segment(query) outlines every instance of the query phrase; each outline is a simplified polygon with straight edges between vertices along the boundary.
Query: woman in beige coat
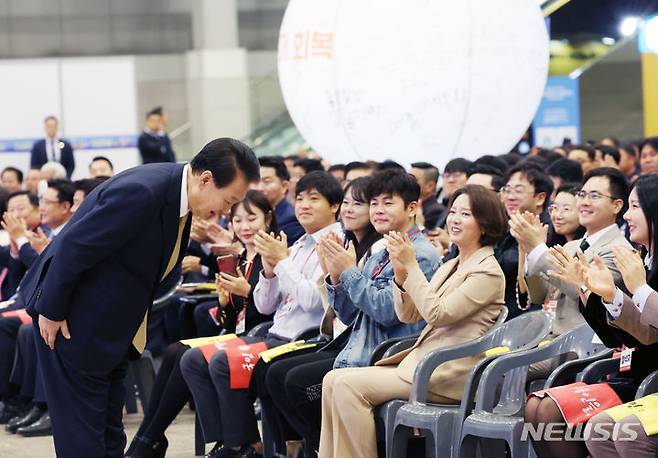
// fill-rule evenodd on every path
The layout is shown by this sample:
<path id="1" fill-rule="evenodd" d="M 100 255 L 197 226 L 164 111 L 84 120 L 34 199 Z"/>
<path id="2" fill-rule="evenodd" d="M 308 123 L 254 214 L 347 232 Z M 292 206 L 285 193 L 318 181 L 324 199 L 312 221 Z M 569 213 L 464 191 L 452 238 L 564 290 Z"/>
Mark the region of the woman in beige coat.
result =
<path id="1" fill-rule="evenodd" d="M 402 322 L 415 322 L 422 318 L 427 324 L 413 347 L 379 362 L 376 367 L 339 369 L 328 372 L 323 381 L 322 427 L 319 458 L 344 457 L 376 457 L 377 453 L 373 407 L 394 399 L 407 399 L 410 393 L 415 368 L 425 355 L 436 349 L 465 342 L 483 335 L 495 322 L 503 306 L 505 282 L 503 273 L 494 256 L 492 245 L 507 233 L 507 219 L 504 208 L 496 194 L 478 185 L 468 185 L 453 194 L 447 221 L 448 232 L 452 242 L 459 248 L 460 256 L 445 263 L 428 282 L 417 264 L 413 247 L 408 238 L 397 233 L 386 234 L 387 248 L 395 272 L 394 293 L 396 314 Z M 459 403 L 468 372 L 482 358 L 471 357 L 445 363 L 433 375 L 430 381 L 428 401 L 442 403 Z"/>

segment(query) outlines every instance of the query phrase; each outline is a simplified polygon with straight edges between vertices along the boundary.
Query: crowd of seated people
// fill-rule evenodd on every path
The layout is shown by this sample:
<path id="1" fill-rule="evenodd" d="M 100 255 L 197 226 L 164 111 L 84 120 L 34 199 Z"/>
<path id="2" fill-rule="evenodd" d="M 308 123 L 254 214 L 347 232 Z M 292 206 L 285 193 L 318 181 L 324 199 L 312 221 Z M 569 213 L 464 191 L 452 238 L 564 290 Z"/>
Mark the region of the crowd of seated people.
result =
<path id="1" fill-rule="evenodd" d="M 565 434 L 555 441 L 531 440 L 537 456 L 655 456 L 658 441 L 635 416 L 620 417 L 604 410 L 631 401 L 641 381 L 658 367 L 654 351 L 658 342 L 658 286 L 653 258 L 658 210 L 658 137 L 625 144 L 610 136 L 598 142 L 544 149 L 534 147 L 529 154 L 484 155 L 474 161 L 453 157 L 442 170 L 428 162 L 413 163 L 409 170 L 393 161 L 330 164 L 315 154 L 260 158 L 261 182 L 219 219 L 194 219 L 185 257 L 157 294 L 167 299 L 150 313 L 148 349 L 160 364 L 141 424 L 125 453 L 132 458 L 165 456 L 168 446 L 166 431 L 187 403 L 195 410 L 201 435 L 212 457 L 285 456 L 289 441 L 302 441 L 304 457 L 374 457 L 379 455 L 373 408 L 390 400 L 409 398 L 415 369 L 426 355 L 441 348 L 471 341 L 491 331 L 504 307 L 508 321 L 531 311 L 543 311 L 553 316 L 548 341 L 587 324 L 607 348 L 632 349 L 632 366 L 601 385 L 611 401 L 594 412 L 589 422 L 611 430 L 622 424 L 636 432 L 636 441 L 571 439 L 568 432 L 575 426 L 563 412 L 580 385 L 566 385 L 527 394 L 525 422 L 563 424 Z M 28 317 L 22 312 L 21 278 L 90 192 L 115 172 L 110 161 L 99 156 L 89 164 L 89 178 L 72 183 L 59 163 L 46 163 L 37 171 L 6 167 L 0 176 L 4 194 L 0 256 L 0 418 L 8 432 L 28 437 L 49 434 L 50 425 Z M 429 379 L 427 402 L 459 405 L 468 374 L 483 359 L 483 354 L 444 363 Z M 556 367 L 574 356 L 566 355 L 530 365 L 528 381 L 546 379 Z M 373 350 L 384 341 L 400 338 L 413 341 L 406 349 L 372 363 Z M 214 294 L 195 295 L 189 285 L 208 285 Z"/>

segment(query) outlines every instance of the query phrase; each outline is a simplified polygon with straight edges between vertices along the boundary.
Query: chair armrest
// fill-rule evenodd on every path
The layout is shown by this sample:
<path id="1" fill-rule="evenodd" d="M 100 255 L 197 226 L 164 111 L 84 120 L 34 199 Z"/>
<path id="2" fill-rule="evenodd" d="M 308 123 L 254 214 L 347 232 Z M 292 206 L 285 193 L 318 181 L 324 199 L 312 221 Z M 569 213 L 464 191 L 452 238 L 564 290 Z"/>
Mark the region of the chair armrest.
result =
<path id="1" fill-rule="evenodd" d="M 292 342 L 300 340 L 306 340 L 311 339 L 316 337 L 320 334 L 318 326 L 313 326 L 300 331 L 291 339 Z"/>
<path id="2" fill-rule="evenodd" d="M 475 340 L 452 346 L 441 348 L 428 353 L 420 362 L 414 371 L 413 383 L 409 399 L 410 403 L 426 403 L 427 399 L 429 383 L 432 374 L 438 367 L 446 362 L 482 353 L 488 349 L 489 339 L 484 339 L 480 338 Z"/>
<path id="3" fill-rule="evenodd" d="M 582 371 L 591 364 L 602 359 L 609 358 L 612 356 L 613 350 L 609 349 L 588 357 L 570 361 L 564 363 L 555 368 L 545 382 L 544 389 L 563 385 L 575 381 L 578 373 Z"/>
<path id="4" fill-rule="evenodd" d="M 479 389 L 476 398 L 476 411 L 493 412 L 493 409 L 496 404 L 496 392 L 495 387 L 497 387 L 507 372 L 560 355 L 555 351 L 561 343 L 557 339 L 544 346 L 500 356 L 485 369 L 480 381 L 480 386 L 489 388 L 491 389 Z"/>
<path id="5" fill-rule="evenodd" d="M 381 359 L 383 359 L 385 354 L 390 355 L 389 349 L 398 343 L 406 340 L 410 340 L 414 343 L 420 334 L 416 333 L 408 336 L 400 337 L 396 337 L 388 339 L 378 344 L 372 352 L 369 361 L 369 365 L 372 366 Z"/>
<path id="6" fill-rule="evenodd" d="M 258 324 L 251 329 L 247 334 L 247 336 L 254 337 L 265 337 L 270 329 L 273 325 L 273 321 L 267 321 Z"/>
<path id="7" fill-rule="evenodd" d="M 592 363 L 586 367 L 578 377 L 577 381 L 589 384 L 598 383 L 604 376 L 611 374 L 617 374 L 619 371 L 620 358 L 606 358 Z"/>
<path id="8" fill-rule="evenodd" d="M 643 380 L 638 389 L 636 393 L 635 400 L 645 396 L 658 392 L 658 369 L 650 374 Z"/>
<path id="9" fill-rule="evenodd" d="M 212 294 L 200 294 L 184 296 L 180 296 L 180 302 L 188 304 L 196 305 L 197 304 L 206 301 L 210 301 L 217 300 L 219 294 L 216 293 Z"/>

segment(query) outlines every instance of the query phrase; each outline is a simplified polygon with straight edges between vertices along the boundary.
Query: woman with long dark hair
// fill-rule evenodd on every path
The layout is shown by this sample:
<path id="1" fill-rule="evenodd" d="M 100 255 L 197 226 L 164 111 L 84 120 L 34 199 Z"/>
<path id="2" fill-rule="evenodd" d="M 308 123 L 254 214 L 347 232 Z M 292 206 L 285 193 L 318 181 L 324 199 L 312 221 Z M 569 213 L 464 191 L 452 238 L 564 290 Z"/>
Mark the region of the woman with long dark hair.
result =
<path id="1" fill-rule="evenodd" d="M 565 433 L 587 420 L 563 415 L 581 397 L 583 390 L 592 393 L 602 403 L 590 412 L 596 415 L 589 421 L 600 425 L 590 429 L 590 435 L 583 437 L 593 456 L 654 456 L 656 441 L 646 436 L 636 419 L 634 429 L 640 438 L 645 437 L 640 447 L 636 447 L 637 441 L 619 441 L 603 440 L 597 433 L 603 429 L 613 430 L 615 423 L 603 410 L 632 400 L 641 381 L 658 366 L 655 355 L 658 348 L 658 333 L 654 327 L 658 324 L 658 298 L 653 293 L 658 290 L 657 266 L 653 261 L 654 249 L 658 240 L 655 227 L 658 222 L 658 175 L 649 175 L 638 178 L 629 197 L 629 208 L 624 215 L 630 231 L 630 240 L 643 246 L 649 254 L 645 260 L 648 269 L 646 273 L 642 260 L 636 253 L 625 247 L 614 247 L 615 263 L 621 274 L 626 289 L 633 297 L 616 287 L 612 273 L 598 256 L 591 265 L 581 257 L 578 261 L 559 249 L 554 253 L 558 277 L 585 290 L 581 298 L 580 312 L 605 345 L 610 348 L 633 348 L 630 366 L 606 383 L 585 386 L 574 384 L 554 388 L 532 395 L 527 403 L 525 417 L 531 424 L 554 423 L 563 425 Z M 539 458 L 562 456 L 578 457 L 587 455 L 584 441 L 570 440 L 532 441 Z M 653 451 L 647 455 L 645 446 L 653 441 Z M 574 277 L 564 272 L 573 272 L 574 266 L 578 274 Z M 621 453 L 620 450 L 632 450 L 634 453 Z"/>
<path id="2" fill-rule="evenodd" d="M 224 316 L 223 327 L 228 331 L 238 334 L 246 333 L 253 327 L 261 322 L 270 320 L 272 316 L 260 314 L 254 305 L 253 292 L 262 264 L 260 257 L 256 252 L 253 237 L 258 231 L 277 232 L 276 220 L 271 206 L 263 194 L 257 191 L 251 190 L 246 195 L 245 199 L 232 207 L 230 215 L 232 226 L 237 238 L 245 248 L 238 259 L 239 274 L 235 276 L 224 273 L 218 275 L 216 281 L 218 290 L 228 293 L 225 301 L 221 300 L 219 306 Z M 138 458 L 164 457 L 168 443 L 164 434 L 166 429 L 176 417 L 185 404 L 192 399 L 190 391 L 182 376 L 179 363 L 182 356 L 190 347 L 179 341 L 168 346 L 164 352 L 162 364 L 155 381 L 154 386 L 143 421 L 126 453 L 127 457 Z M 236 330 L 239 325 L 242 329 Z"/>

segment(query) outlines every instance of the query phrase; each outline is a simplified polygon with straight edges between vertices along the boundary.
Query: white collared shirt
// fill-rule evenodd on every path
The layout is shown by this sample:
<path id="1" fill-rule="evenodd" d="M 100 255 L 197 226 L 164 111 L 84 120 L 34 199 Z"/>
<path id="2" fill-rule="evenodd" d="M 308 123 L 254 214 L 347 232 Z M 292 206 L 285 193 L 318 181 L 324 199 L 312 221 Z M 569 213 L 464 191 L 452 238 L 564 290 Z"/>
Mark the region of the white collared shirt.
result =
<path id="1" fill-rule="evenodd" d="M 318 241 L 321 237 L 330 232 L 336 232 L 342 236 L 342 231 L 340 223 L 334 223 L 312 234 L 305 234 L 290 248 L 288 257 L 278 263 L 274 269 L 274 277 L 266 278 L 261 271 L 259 281 L 254 289 L 254 302 L 257 309 L 264 314 L 275 313 L 272 327 L 270 333 L 289 339 L 302 330 L 315 326 L 319 326 L 324 312 L 319 285 L 323 272 L 315 249 Z"/>
<path id="2" fill-rule="evenodd" d="M 602 300 L 603 304 L 606 308 L 612 320 L 618 319 L 622 312 L 624 293 L 618 287 L 612 304 L 609 304 Z M 642 313 L 649 296 L 655 291 L 646 283 L 638 288 L 632 297 L 633 302 L 639 309 Z M 647 255 L 644 260 L 645 265 L 649 270 L 651 268 L 653 260 L 651 256 Z"/>
<path id="3" fill-rule="evenodd" d="M 186 164 L 183 169 L 181 184 L 180 210 L 180 216 L 181 218 L 189 212 L 189 206 L 187 185 L 188 181 L 188 171 L 191 165 Z"/>

